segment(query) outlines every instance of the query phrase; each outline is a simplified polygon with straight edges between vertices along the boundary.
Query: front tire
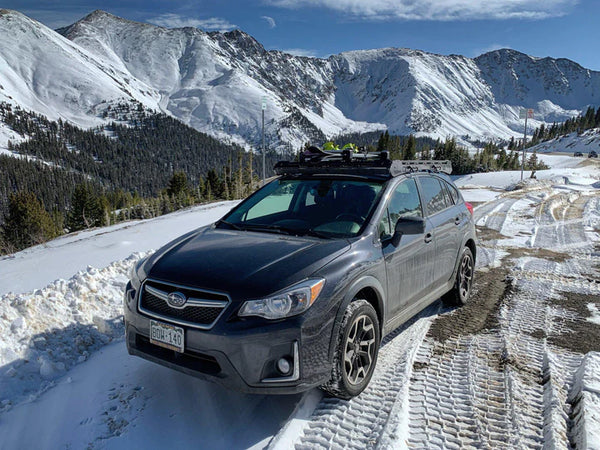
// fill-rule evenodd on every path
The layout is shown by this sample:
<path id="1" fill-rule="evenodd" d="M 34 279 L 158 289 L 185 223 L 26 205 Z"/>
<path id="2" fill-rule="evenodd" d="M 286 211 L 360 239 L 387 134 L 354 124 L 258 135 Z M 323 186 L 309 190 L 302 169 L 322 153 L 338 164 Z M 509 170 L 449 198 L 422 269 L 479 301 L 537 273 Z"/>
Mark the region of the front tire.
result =
<path id="1" fill-rule="evenodd" d="M 373 374 L 376 365 L 381 337 L 378 317 L 372 305 L 363 299 L 355 299 L 347 308 L 342 321 L 334 355 L 334 362 L 330 381 L 320 387 L 333 396 L 346 400 L 358 395 L 366 388 Z"/>
<path id="2" fill-rule="evenodd" d="M 447 305 L 456 306 L 461 306 L 467 303 L 471 295 L 474 270 L 474 260 L 473 255 L 469 247 L 464 247 L 460 257 L 460 260 L 454 285 L 451 291 L 445 294 L 442 299 Z"/>

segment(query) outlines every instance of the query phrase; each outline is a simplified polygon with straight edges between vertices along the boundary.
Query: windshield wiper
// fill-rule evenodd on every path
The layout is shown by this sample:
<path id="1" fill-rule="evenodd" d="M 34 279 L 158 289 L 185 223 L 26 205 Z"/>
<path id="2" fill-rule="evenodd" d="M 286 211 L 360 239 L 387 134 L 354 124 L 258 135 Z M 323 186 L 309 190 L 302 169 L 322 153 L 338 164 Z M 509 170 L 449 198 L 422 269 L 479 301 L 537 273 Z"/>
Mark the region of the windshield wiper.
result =
<path id="1" fill-rule="evenodd" d="M 284 234 L 296 234 L 296 230 L 276 225 L 268 224 L 250 224 L 246 223 L 242 225 L 243 229 L 255 231 L 262 231 L 279 233 Z"/>
<path id="2" fill-rule="evenodd" d="M 217 225 L 223 224 L 231 227 L 237 230 L 241 230 L 262 231 L 278 233 L 290 235 L 302 236 L 307 235 L 317 237 L 324 239 L 332 239 L 331 235 L 312 229 L 294 229 L 272 224 L 256 224 L 244 223 L 236 224 L 222 219 L 217 221 Z"/>
<path id="3" fill-rule="evenodd" d="M 307 235 L 316 237 L 324 239 L 332 239 L 332 236 L 329 234 L 312 229 L 305 229 L 301 230 L 297 230 L 300 235 Z"/>
<path id="4" fill-rule="evenodd" d="M 243 230 L 243 228 L 238 225 L 227 221 L 222 219 L 221 219 L 217 221 L 216 224 L 217 225 L 223 224 L 229 226 L 234 229 L 239 230 Z"/>

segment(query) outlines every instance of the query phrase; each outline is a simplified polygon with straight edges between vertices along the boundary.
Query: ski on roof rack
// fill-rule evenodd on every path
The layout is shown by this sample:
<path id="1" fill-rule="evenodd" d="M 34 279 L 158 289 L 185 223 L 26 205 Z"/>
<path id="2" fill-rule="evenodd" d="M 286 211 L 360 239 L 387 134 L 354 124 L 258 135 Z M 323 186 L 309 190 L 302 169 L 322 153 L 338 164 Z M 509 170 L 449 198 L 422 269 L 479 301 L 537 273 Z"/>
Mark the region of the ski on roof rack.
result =
<path id="1" fill-rule="evenodd" d="M 274 170 L 277 175 L 296 175 L 300 174 L 309 175 L 328 174 L 372 176 L 379 177 L 394 177 L 402 174 L 425 171 L 432 172 L 442 172 L 448 174 L 452 174 L 452 167 L 450 161 L 444 160 L 390 160 L 388 151 L 376 152 L 363 152 L 355 153 L 350 150 L 336 151 L 324 151 L 316 147 L 309 147 L 300 156 L 298 162 L 280 161 L 274 166 Z"/>

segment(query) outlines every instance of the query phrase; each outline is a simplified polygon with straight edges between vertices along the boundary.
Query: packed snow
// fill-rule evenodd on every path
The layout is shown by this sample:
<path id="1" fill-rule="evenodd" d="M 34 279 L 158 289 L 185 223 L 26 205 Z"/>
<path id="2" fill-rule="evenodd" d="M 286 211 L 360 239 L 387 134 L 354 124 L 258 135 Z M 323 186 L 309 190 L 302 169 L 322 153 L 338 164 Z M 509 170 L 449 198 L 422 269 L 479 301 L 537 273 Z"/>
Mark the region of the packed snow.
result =
<path id="1" fill-rule="evenodd" d="M 597 165 L 549 159 L 562 167 L 538 172 L 536 178 L 520 182 L 520 172 L 471 174 L 454 179 L 467 200 L 476 203 L 475 218 L 479 231 L 477 302 L 501 294 L 493 332 L 483 328 L 467 332 L 474 324 L 466 313 L 434 304 L 384 340 L 376 372 L 367 391 L 350 401 L 327 398 L 319 390 L 288 396 L 243 395 L 128 355 L 123 341 L 122 296 L 129 268 L 139 259 L 177 235 L 215 221 L 236 204 L 229 202 L 200 206 L 150 220 L 131 222 L 69 235 L 0 260 L 0 438 L 0 448 L 148 448 L 204 446 L 218 448 L 441 447 L 453 445 L 536 447 L 568 448 L 569 440 L 579 447 L 596 448 L 600 426 L 599 354 L 563 342 L 573 326 L 599 327 L 600 289 L 596 247 L 600 222 L 600 172 Z M 569 302 L 582 297 L 584 316 L 577 316 Z M 467 320 L 444 328 L 443 320 Z M 566 417 L 574 413 L 575 427 Z"/>

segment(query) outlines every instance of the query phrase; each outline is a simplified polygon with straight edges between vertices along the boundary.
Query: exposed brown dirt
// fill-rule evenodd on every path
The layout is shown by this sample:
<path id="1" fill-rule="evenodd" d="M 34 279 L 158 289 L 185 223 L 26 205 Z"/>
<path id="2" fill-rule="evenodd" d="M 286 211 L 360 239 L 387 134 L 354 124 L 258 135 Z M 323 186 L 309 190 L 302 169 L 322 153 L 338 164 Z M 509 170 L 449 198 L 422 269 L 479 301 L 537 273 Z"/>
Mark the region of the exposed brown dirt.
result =
<path id="1" fill-rule="evenodd" d="M 571 258 L 570 254 L 550 250 L 542 248 L 524 248 L 521 247 L 517 248 L 509 248 L 505 249 L 509 252 L 511 258 L 517 258 L 526 256 L 538 258 L 547 260 L 559 263 L 563 263 Z"/>
<path id="2" fill-rule="evenodd" d="M 551 301 L 552 304 L 563 308 L 576 314 L 577 318 L 566 317 L 557 319 L 561 325 L 569 330 L 570 332 L 554 335 L 548 337 L 548 342 L 557 346 L 576 352 L 584 354 L 590 351 L 600 351 L 600 326 L 585 319 L 591 316 L 587 304 L 593 303 L 600 308 L 600 296 L 596 295 L 588 295 L 571 292 L 562 292 L 562 297 Z"/>
<path id="3" fill-rule="evenodd" d="M 537 339 L 543 339 L 547 337 L 545 330 L 537 329 L 536 330 L 528 334 L 531 336 Z"/>
<path id="4" fill-rule="evenodd" d="M 464 335 L 475 334 L 485 329 L 498 328 L 497 315 L 503 301 L 509 295 L 513 288 L 511 281 L 508 277 L 508 269 L 501 268 L 488 272 L 476 272 L 472 296 L 467 304 L 448 313 L 439 316 L 431 325 L 428 335 L 440 342 L 444 342 L 448 339 Z"/>
<path id="5" fill-rule="evenodd" d="M 496 230 L 490 228 L 484 227 L 476 227 L 477 236 L 480 241 L 494 241 L 506 239 L 510 239 L 508 237 L 503 235 Z"/>

